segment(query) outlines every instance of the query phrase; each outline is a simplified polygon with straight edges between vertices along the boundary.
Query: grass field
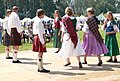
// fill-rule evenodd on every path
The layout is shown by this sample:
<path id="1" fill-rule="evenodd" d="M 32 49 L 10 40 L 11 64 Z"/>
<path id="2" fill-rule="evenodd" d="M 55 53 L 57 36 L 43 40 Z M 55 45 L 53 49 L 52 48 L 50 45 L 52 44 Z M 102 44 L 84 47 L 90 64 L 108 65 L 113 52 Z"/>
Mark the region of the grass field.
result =
<path id="1" fill-rule="evenodd" d="M 31 50 L 32 50 L 32 44 L 31 44 L 26 43 L 22 44 L 22 46 L 20 46 L 20 51 Z M 1 45 L 0 46 L 0 53 L 4 53 L 5 52 L 4 49 L 5 51 L 5 46 Z M 120 49 L 120 33 L 117 33 L 117 38 L 119 47 Z M 78 32 L 80 40 L 82 41 L 83 32 L 81 31 Z M 52 48 L 53 44 L 53 42 L 49 42 L 51 43 L 47 43 L 46 47 L 47 45 L 47 48 Z M 100 31 L 102 36 L 103 36 L 103 39 L 105 35 L 103 31 Z M 11 48 L 12 48 L 12 47 L 11 46 Z"/>

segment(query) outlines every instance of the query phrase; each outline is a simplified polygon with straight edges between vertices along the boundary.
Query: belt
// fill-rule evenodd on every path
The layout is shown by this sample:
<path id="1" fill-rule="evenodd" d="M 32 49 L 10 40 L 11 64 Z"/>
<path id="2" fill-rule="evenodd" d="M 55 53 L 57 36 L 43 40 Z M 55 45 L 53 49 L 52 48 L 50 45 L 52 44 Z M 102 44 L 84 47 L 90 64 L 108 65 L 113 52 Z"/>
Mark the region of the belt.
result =
<path id="1" fill-rule="evenodd" d="M 34 36 L 38 36 L 38 34 L 34 34 Z"/>

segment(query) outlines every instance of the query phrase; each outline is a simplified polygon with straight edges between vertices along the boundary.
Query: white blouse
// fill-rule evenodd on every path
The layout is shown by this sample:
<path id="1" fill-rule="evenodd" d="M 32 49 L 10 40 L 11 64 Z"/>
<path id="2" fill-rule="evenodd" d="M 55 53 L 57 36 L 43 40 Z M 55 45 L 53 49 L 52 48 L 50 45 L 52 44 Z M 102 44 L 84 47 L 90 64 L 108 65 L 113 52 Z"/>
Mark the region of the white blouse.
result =
<path id="1" fill-rule="evenodd" d="M 85 21 L 84 27 L 83 25 L 82 31 L 86 33 L 89 33 L 89 27 Z"/>

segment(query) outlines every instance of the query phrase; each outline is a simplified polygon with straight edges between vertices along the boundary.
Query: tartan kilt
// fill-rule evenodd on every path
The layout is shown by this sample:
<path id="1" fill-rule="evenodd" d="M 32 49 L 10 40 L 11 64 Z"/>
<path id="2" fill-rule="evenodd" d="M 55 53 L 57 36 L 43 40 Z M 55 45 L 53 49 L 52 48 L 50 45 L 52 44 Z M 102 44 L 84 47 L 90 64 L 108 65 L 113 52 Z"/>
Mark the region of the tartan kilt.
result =
<path id="1" fill-rule="evenodd" d="M 43 48 L 42 44 L 39 40 L 39 37 L 38 36 L 34 38 L 33 47 L 32 51 L 33 50 L 35 52 L 39 52 L 39 53 L 43 52 L 47 52 L 46 48 L 47 47 Z"/>
<path id="2" fill-rule="evenodd" d="M 6 46 L 10 46 L 10 42 L 11 44 L 10 40 L 10 36 L 5 29 L 5 34 L 3 36 L 3 45 Z"/>
<path id="3" fill-rule="evenodd" d="M 20 46 L 21 44 L 21 35 L 18 33 L 16 28 L 11 28 L 11 45 L 16 45 Z"/>

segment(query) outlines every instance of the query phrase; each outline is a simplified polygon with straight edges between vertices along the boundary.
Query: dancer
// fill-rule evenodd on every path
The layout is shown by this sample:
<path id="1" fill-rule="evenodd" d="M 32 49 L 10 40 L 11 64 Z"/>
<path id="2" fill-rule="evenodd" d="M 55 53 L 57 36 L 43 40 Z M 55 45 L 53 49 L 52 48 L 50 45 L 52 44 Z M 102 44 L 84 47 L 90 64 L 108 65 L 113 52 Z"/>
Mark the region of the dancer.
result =
<path id="1" fill-rule="evenodd" d="M 73 9 L 71 7 L 67 7 L 65 10 L 66 15 L 64 16 L 63 20 L 63 24 L 61 29 L 62 31 L 62 40 L 63 40 L 61 49 L 60 50 L 58 53 L 59 56 L 65 58 L 66 58 L 67 62 L 64 66 L 67 66 L 71 64 L 70 59 L 71 56 L 73 56 L 77 57 L 79 68 L 82 68 L 82 65 L 80 59 L 80 55 L 84 54 L 84 51 L 80 43 L 80 41 L 77 35 L 76 31 L 77 21 L 75 17 L 73 15 Z"/>
<path id="2" fill-rule="evenodd" d="M 117 60 L 117 57 L 115 56 L 120 55 L 118 44 L 116 37 L 116 33 L 119 32 L 119 27 L 118 29 L 117 24 L 113 17 L 113 15 L 111 11 L 110 11 L 108 12 L 107 13 L 107 21 L 104 22 L 103 29 L 106 30 L 105 41 L 105 43 L 109 51 L 106 55 L 105 53 L 105 56 L 110 56 L 110 59 L 106 62 L 115 62 L 116 64 Z M 113 57 L 114 55 L 114 59 L 113 61 Z"/>
<path id="3" fill-rule="evenodd" d="M 60 49 L 62 44 L 61 41 L 61 33 L 60 24 L 61 18 L 59 14 L 59 11 L 57 10 L 55 10 L 54 15 L 55 19 L 54 20 L 54 30 L 55 28 L 54 33 L 54 40 L 53 45 L 55 48 L 59 48 L 57 49 L 59 50 L 54 53 L 58 53 Z"/>
<path id="4" fill-rule="evenodd" d="M 87 64 L 87 56 L 97 55 L 99 62 L 98 61 L 98 66 L 101 66 L 102 65 L 101 54 L 109 53 L 108 52 L 108 50 L 103 41 L 103 39 L 98 29 L 99 29 L 98 24 L 99 23 L 98 20 L 94 15 L 94 9 L 92 8 L 88 8 L 87 11 L 88 18 L 85 24 L 84 23 L 84 27 L 82 29 L 84 32 L 82 45 L 85 52 L 84 59 L 84 60 L 83 64 Z"/>
<path id="5" fill-rule="evenodd" d="M 33 25 L 33 32 L 34 38 L 33 47 L 33 51 L 38 52 L 38 64 L 37 62 L 38 66 L 38 72 L 45 72 L 46 73 L 51 71 L 49 70 L 44 69 L 43 64 L 43 52 L 46 52 L 46 48 L 45 41 L 43 37 L 44 31 L 44 27 L 42 21 L 43 17 L 44 19 L 45 11 L 42 9 L 38 9 L 36 13 L 36 15 L 37 15 Z"/>
<path id="6" fill-rule="evenodd" d="M 6 59 L 13 59 L 13 58 L 9 56 L 10 50 L 10 35 L 7 33 L 9 32 L 8 23 L 9 15 L 10 15 L 12 11 L 9 9 L 7 9 L 6 12 L 6 16 L 3 23 L 3 28 L 5 31 L 3 38 L 3 45 L 7 47 L 5 48 L 6 54 Z"/>
<path id="7" fill-rule="evenodd" d="M 19 51 L 19 46 L 21 45 L 21 41 L 22 31 L 20 20 L 18 14 L 19 9 L 18 8 L 17 6 L 13 6 L 12 11 L 12 12 L 9 17 L 8 22 L 8 27 L 10 31 L 7 33 L 10 34 L 11 38 L 10 42 L 11 40 L 11 44 L 13 47 L 13 61 L 11 62 L 16 63 L 23 63 L 17 59 L 18 49 Z"/>

